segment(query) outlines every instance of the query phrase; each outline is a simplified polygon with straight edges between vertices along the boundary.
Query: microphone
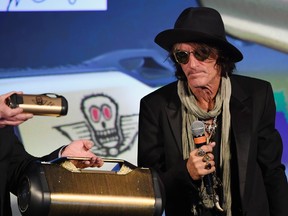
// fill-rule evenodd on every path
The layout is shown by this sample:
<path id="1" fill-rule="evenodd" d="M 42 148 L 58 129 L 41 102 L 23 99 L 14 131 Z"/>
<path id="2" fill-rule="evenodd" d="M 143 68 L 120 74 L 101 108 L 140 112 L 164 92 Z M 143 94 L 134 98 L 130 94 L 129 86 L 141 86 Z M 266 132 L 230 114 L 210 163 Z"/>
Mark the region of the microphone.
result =
<path id="1" fill-rule="evenodd" d="M 192 133 L 195 146 L 198 148 L 202 147 L 202 146 L 207 144 L 207 139 L 205 135 L 205 126 L 203 122 L 201 121 L 194 121 L 192 124 Z M 212 174 L 208 174 L 203 177 L 204 186 L 205 186 L 207 194 L 210 195 L 214 195 L 213 187 L 213 183 Z"/>

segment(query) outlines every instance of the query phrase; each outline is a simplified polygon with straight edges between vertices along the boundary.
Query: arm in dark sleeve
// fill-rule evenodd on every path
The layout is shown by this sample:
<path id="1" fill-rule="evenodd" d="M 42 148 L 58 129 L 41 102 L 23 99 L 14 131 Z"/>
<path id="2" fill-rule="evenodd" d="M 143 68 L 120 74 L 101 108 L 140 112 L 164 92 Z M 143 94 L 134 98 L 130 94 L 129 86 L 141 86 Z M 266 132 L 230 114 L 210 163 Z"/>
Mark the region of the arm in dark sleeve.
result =
<path id="1" fill-rule="evenodd" d="M 267 96 L 264 104 L 265 108 L 263 113 L 258 135 L 259 142 L 258 149 L 258 161 L 261 167 L 268 197 L 269 201 L 269 205 L 270 211 L 271 216 L 283 216 L 288 214 L 288 188 L 287 179 L 285 173 L 285 168 L 281 161 L 282 154 L 283 150 L 283 146 L 281 138 L 279 133 L 275 128 L 275 119 L 276 111 L 272 88 L 271 85 L 268 85 L 266 93 Z"/>
<path id="2" fill-rule="evenodd" d="M 9 188 L 12 193 L 15 193 L 17 188 L 18 183 L 24 173 L 29 166 L 29 164 L 34 162 L 37 160 L 44 161 L 48 161 L 57 158 L 59 150 L 56 150 L 50 154 L 43 157 L 35 157 L 26 152 L 26 151 L 23 145 L 15 134 L 13 128 L 14 127 L 7 127 L 9 126 L 5 127 L 5 145 L 10 145 L 10 153 L 8 158 L 7 156 L 7 160 L 9 160 L 8 165 L 8 180 Z"/>

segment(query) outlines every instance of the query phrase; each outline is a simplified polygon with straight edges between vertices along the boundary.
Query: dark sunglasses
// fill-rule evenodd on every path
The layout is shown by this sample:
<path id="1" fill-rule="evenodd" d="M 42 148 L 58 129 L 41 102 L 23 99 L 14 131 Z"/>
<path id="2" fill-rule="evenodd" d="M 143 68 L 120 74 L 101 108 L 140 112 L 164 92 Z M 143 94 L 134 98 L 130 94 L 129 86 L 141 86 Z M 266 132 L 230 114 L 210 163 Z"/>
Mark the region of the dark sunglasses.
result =
<path id="1" fill-rule="evenodd" d="M 211 49 L 207 47 L 199 47 L 192 51 L 184 51 L 178 50 L 173 53 L 175 58 L 178 63 L 183 64 L 187 64 L 189 61 L 190 54 L 192 53 L 197 60 L 201 61 L 205 61 L 209 57 L 211 53 Z"/>

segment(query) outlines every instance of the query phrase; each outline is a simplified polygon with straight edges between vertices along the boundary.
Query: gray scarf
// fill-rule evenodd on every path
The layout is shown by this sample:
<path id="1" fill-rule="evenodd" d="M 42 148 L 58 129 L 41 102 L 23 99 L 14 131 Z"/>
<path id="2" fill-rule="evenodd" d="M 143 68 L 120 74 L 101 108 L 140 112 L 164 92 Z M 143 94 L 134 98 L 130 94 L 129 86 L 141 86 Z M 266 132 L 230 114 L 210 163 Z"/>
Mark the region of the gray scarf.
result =
<path id="1" fill-rule="evenodd" d="M 220 151 L 220 168 L 223 172 L 222 180 L 223 182 L 224 204 L 224 209 L 227 213 L 227 216 L 231 216 L 231 203 L 230 174 L 230 117 L 229 105 L 231 94 L 231 85 L 229 77 L 222 77 L 221 84 L 220 88 L 216 96 L 216 102 L 214 107 L 212 111 L 207 112 L 198 107 L 197 104 L 196 99 L 190 90 L 186 82 L 178 80 L 178 94 L 180 99 L 182 103 L 182 136 L 183 158 L 186 159 L 189 157 L 189 152 L 196 148 L 195 147 L 191 130 L 191 126 L 193 121 L 200 119 L 211 119 L 220 114 L 223 107 L 222 120 L 221 138 Z M 203 203 L 206 207 L 210 208 L 212 204 L 205 205 L 205 200 Z"/>

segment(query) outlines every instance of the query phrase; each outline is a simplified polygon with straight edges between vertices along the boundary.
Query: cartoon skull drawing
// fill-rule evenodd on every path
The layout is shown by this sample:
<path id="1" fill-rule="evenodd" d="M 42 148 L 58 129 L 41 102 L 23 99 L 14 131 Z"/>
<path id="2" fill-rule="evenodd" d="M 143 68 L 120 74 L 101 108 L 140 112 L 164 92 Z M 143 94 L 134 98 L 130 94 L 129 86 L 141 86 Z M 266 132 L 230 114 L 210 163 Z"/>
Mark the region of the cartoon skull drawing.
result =
<path id="1" fill-rule="evenodd" d="M 86 121 L 75 122 L 73 123 L 55 126 L 55 128 L 70 140 L 85 139 L 91 139 L 95 144 L 91 149 L 96 155 L 104 156 L 115 157 L 122 153 L 131 149 L 134 144 L 138 134 L 138 114 L 120 115 L 118 104 L 110 97 L 102 93 L 97 94 L 92 94 L 88 96 L 84 96 L 80 104 L 81 111 Z"/>
<path id="2" fill-rule="evenodd" d="M 94 95 L 90 95 L 82 100 L 81 108 L 84 115 L 94 136 L 93 136 L 98 145 L 105 148 L 109 148 L 110 152 L 112 149 L 117 147 L 120 142 L 120 133 L 118 130 L 119 127 L 118 122 L 118 107 L 116 102 L 111 98 L 103 94 L 98 94 Z"/>

